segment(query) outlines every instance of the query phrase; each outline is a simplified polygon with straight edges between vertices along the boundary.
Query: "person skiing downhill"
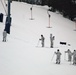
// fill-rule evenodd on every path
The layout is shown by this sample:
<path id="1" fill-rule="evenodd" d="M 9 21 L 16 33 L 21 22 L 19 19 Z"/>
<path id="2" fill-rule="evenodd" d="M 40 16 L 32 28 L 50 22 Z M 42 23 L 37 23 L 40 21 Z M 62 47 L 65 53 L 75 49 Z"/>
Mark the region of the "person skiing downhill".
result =
<path id="1" fill-rule="evenodd" d="M 44 41 L 45 39 L 43 35 L 41 35 L 41 39 L 38 40 L 41 40 L 42 47 L 44 47 Z"/>
<path id="2" fill-rule="evenodd" d="M 64 52 L 67 53 L 68 53 L 68 61 L 70 61 L 71 63 L 72 57 L 72 52 L 68 49 L 68 50 Z"/>
<path id="3" fill-rule="evenodd" d="M 60 53 L 59 48 L 56 53 L 55 51 L 56 57 L 56 64 L 60 64 L 61 60 L 60 62 L 61 56 L 61 51 Z"/>

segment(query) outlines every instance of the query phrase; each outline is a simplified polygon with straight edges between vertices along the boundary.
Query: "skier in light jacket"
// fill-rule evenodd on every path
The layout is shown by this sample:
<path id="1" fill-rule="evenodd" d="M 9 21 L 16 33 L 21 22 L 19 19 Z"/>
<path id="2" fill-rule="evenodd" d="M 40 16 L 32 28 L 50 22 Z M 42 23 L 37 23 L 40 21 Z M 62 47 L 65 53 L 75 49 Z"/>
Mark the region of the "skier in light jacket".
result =
<path id="1" fill-rule="evenodd" d="M 4 29 L 3 34 L 3 42 L 6 42 L 7 33 Z"/>
<path id="2" fill-rule="evenodd" d="M 68 53 L 68 61 L 70 61 L 71 63 L 72 57 L 72 52 L 68 49 L 68 50 L 64 52 L 67 53 Z"/>
<path id="3" fill-rule="evenodd" d="M 76 65 L 76 50 L 74 50 L 73 54 L 72 52 L 73 58 L 73 65 Z"/>
<path id="4" fill-rule="evenodd" d="M 55 51 L 56 57 L 56 64 L 60 64 L 61 60 L 60 62 L 61 56 L 61 51 L 60 53 L 59 48 L 56 53 Z"/>

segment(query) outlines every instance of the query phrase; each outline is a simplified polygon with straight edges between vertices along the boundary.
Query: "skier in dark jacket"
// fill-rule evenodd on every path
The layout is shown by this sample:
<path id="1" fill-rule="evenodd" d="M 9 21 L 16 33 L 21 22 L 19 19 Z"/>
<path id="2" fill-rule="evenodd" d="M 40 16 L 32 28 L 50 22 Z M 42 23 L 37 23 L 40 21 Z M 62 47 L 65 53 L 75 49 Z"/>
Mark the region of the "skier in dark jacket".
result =
<path id="1" fill-rule="evenodd" d="M 61 60 L 60 62 L 61 56 L 61 51 L 60 53 L 59 48 L 56 53 L 55 51 L 56 57 L 56 64 L 60 64 Z"/>
<path id="2" fill-rule="evenodd" d="M 42 47 L 44 47 L 44 41 L 45 39 L 43 35 L 41 35 L 41 39 L 38 40 L 41 40 Z"/>

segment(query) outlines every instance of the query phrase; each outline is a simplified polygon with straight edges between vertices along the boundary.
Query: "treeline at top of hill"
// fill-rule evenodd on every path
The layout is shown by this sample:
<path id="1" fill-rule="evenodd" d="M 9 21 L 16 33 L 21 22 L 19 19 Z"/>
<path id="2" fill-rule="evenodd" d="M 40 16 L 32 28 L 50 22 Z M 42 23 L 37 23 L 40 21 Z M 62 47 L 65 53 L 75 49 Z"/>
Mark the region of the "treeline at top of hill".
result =
<path id="1" fill-rule="evenodd" d="M 49 6 L 50 7 L 52 8 L 48 9 L 53 12 L 59 11 L 64 17 L 68 18 L 73 21 L 75 21 L 76 15 L 76 0 L 11 0 L 13 1 L 26 2 L 30 4 L 35 4 L 44 6 L 45 5 Z"/>

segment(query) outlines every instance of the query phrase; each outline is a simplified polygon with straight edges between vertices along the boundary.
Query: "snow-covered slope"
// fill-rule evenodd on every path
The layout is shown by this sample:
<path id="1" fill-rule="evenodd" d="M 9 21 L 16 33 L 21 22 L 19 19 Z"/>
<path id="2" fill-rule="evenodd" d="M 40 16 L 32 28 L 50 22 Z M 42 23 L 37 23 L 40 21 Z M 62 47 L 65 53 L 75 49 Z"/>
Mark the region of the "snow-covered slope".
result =
<path id="1" fill-rule="evenodd" d="M 76 66 L 73 66 L 71 61 L 71 63 L 70 63 L 64 60 L 65 55 L 64 53 L 68 48 L 73 52 L 74 49 L 76 49 L 76 32 L 74 31 L 75 27 L 75 23 L 67 19 L 62 17 L 61 15 L 57 13 L 49 12 L 51 16 L 50 21 L 50 26 L 53 28 L 47 28 L 49 25 L 49 20 L 47 12 L 48 7 L 46 6 L 38 6 L 34 5 L 33 8 L 33 19 L 35 20 L 30 20 L 31 16 L 31 12 L 30 9 L 32 5 L 26 3 L 16 2 L 12 2 L 11 7 L 12 24 L 11 29 L 10 35 L 8 34 L 7 38 L 7 42 L 2 42 L 2 33 L 4 28 L 5 22 L 5 17 L 7 16 L 4 16 L 4 22 L 2 23 L 0 23 L 0 75 L 76 75 Z M 51 60 L 53 56 L 54 52 L 59 48 L 62 54 L 61 60 L 61 64 L 59 65 L 54 64 L 55 62 L 55 55 L 52 61 Z M 46 47 L 42 48 L 41 47 L 40 41 L 38 45 L 38 41 L 39 39 L 41 34 L 43 34 L 45 38 L 45 46 Z M 50 48 L 50 36 L 51 32 L 55 37 L 54 44 L 54 48 Z M 67 45 L 60 45 L 59 42 L 62 41 L 67 42 Z M 0 12 L 5 13 L 1 4 L 1 1 L 0 4 Z M 68 44 L 71 44 L 71 46 L 68 46 Z M 66 54 L 66 58 L 67 60 L 67 56 Z"/>

